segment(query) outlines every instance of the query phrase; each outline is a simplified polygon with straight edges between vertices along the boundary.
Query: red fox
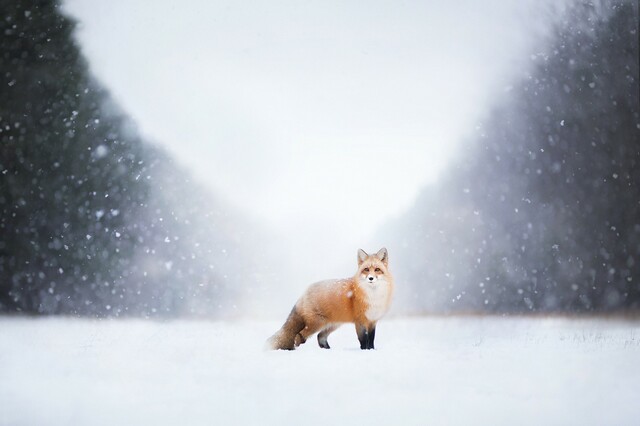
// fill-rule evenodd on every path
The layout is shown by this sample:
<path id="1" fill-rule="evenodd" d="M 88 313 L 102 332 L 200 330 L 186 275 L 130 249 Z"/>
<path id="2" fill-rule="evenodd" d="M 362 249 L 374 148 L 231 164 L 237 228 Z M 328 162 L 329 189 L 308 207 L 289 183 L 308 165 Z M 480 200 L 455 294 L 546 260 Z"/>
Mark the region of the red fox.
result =
<path id="1" fill-rule="evenodd" d="M 361 349 L 374 349 L 374 343 L 376 323 L 388 311 L 394 288 L 393 279 L 388 270 L 388 253 L 385 247 L 373 255 L 369 255 L 361 249 L 358 252 L 358 269 L 354 277 L 345 279 L 337 279 L 322 281 L 311 285 L 297 302 L 280 330 L 267 340 L 267 347 L 271 349 L 279 349 L 292 350 L 304 343 L 313 333 L 319 332 L 317 337 L 320 348 L 330 349 L 327 337 L 343 323 L 354 323 Z"/>

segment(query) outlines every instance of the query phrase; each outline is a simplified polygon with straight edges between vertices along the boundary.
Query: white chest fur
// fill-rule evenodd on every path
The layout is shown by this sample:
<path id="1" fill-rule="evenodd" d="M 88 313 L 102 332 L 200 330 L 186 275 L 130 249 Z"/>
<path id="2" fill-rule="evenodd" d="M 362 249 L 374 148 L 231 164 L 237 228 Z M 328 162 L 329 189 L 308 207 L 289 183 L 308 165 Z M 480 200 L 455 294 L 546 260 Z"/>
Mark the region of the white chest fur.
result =
<path id="1" fill-rule="evenodd" d="M 382 280 L 378 280 L 374 285 L 365 282 L 361 282 L 360 285 L 364 290 L 367 300 L 368 308 L 365 312 L 365 315 L 369 321 L 377 321 L 385 314 L 388 308 L 388 301 L 390 289 L 388 283 Z"/>

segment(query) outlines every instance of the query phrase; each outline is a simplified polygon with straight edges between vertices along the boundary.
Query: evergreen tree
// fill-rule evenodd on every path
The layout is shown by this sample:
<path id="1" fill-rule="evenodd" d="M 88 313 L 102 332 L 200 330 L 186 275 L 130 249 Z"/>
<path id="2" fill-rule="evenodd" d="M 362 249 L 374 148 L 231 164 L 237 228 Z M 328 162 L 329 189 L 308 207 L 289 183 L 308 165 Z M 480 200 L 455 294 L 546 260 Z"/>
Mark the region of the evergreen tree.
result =
<path id="1" fill-rule="evenodd" d="M 638 70 L 638 12 L 636 3 L 603 1 L 595 4 L 578 2 L 570 7 L 563 18 L 554 25 L 542 54 L 536 55 L 528 76 L 508 93 L 480 128 L 473 146 L 444 179 L 441 188 L 427 188 L 400 230 L 405 240 L 400 242 L 402 268 L 415 268 L 406 272 L 405 281 L 418 283 L 410 296 L 413 308 L 483 310 L 502 312 L 541 310 L 605 310 L 640 307 L 640 192 L 639 188 L 640 132 Z"/>
<path id="2" fill-rule="evenodd" d="M 232 314 L 241 290 L 231 282 L 255 283 L 256 264 L 263 263 L 241 244 L 245 232 L 255 235 L 255 228 L 247 232 L 245 222 L 196 184 L 159 149 L 142 141 L 131 123 L 90 74 L 73 35 L 74 23 L 62 14 L 56 1 L 0 1 L 3 12 L 0 28 L 3 37 L 0 43 L 0 210 L 0 312 L 57 313 L 89 315 L 137 315 Z"/>
<path id="3" fill-rule="evenodd" d="M 88 74 L 87 65 L 72 37 L 74 24 L 62 15 L 54 1 L 20 2 L 3 1 L 2 35 L 0 65 L 0 96 L 1 154 L 0 227 L 2 234 L 0 265 L 0 300 L 4 309 L 37 312 L 68 312 L 78 310 L 77 302 L 107 283 L 114 289 L 121 285 L 119 274 L 107 271 L 121 269 L 132 255 L 133 237 L 116 238 L 115 231 L 126 227 L 127 215 L 135 215 L 148 189 L 148 183 L 134 178 L 140 173 L 142 158 L 141 145 L 137 137 L 124 133 L 125 119 L 117 113 L 108 113 L 106 94 Z M 85 283 L 77 286 L 78 278 Z"/>

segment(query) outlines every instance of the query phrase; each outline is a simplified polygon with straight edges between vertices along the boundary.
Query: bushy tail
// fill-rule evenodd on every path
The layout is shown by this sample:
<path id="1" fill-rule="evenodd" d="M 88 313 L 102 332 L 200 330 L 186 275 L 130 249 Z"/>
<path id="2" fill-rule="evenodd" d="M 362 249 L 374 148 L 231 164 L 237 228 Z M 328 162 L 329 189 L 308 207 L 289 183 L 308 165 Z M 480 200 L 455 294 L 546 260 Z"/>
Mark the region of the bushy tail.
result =
<path id="1" fill-rule="evenodd" d="M 271 349 L 275 350 L 279 349 L 288 350 L 293 350 L 296 346 L 296 336 L 306 326 L 303 318 L 294 306 L 282 327 L 272 336 L 266 341 L 266 349 Z"/>

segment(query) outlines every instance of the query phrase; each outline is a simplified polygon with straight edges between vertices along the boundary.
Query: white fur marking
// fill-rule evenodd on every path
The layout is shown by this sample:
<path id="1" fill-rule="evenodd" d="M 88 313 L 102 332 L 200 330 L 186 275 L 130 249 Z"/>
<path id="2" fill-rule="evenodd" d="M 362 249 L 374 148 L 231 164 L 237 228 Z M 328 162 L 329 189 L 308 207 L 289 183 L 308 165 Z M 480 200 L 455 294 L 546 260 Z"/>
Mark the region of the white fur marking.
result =
<path id="1" fill-rule="evenodd" d="M 387 312 L 387 304 L 389 292 L 389 286 L 385 279 L 379 279 L 374 283 L 370 283 L 367 281 L 361 282 L 360 285 L 365 291 L 367 298 L 368 308 L 365 313 L 365 316 L 371 321 L 377 321 Z"/>

